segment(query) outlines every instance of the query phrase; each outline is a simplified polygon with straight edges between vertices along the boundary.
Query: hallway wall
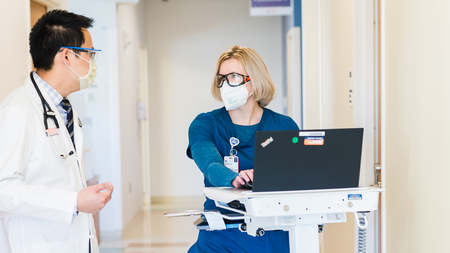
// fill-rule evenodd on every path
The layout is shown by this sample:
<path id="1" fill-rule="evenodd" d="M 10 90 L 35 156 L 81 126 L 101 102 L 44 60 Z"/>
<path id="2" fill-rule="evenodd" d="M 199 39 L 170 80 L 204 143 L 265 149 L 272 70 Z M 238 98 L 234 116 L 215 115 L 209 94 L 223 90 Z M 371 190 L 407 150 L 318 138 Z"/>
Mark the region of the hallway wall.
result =
<path id="1" fill-rule="evenodd" d="M 95 83 L 87 90 L 76 93 L 72 95 L 73 102 L 86 126 L 83 131 L 85 139 L 84 147 L 90 150 L 85 157 L 86 171 L 100 175 L 100 182 L 112 181 L 115 187 L 112 199 L 100 214 L 100 227 L 102 239 L 108 239 L 120 238 L 123 230 L 127 228 L 133 218 L 142 209 L 142 175 L 140 145 L 140 131 L 137 113 L 139 74 L 139 47 L 145 43 L 145 0 L 137 4 L 129 1 L 90 1 L 75 0 L 70 1 L 69 10 L 95 18 L 95 26 L 90 29 L 95 47 L 102 49 L 98 62 L 99 69 Z M 92 8 L 86 9 L 87 4 Z"/>
<path id="2" fill-rule="evenodd" d="M 450 185 L 447 181 L 450 177 L 450 144 L 450 99 L 450 78 L 448 74 L 450 69 L 450 2 L 446 0 L 420 1 L 396 0 L 397 1 L 386 1 L 386 81 L 385 89 L 386 97 L 386 162 L 384 168 L 386 172 L 387 248 L 387 252 L 405 253 L 448 252 L 448 221 L 444 216 L 450 212 L 450 203 L 448 196 L 450 192 Z"/>
<path id="3" fill-rule="evenodd" d="M 221 53 L 236 44 L 251 47 L 259 53 L 268 67 L 277 89 L 277 97 L 268 107 L 282 113 L 282 32 L 281 17 L 249 17 L 249 2 L 245 0 L 236 0 L 216 1 L 204 0 L 192 1 L 147 1 L 147 22 L 149 58 L 149 71 L 151 110 L 150 117 L 152 121 L 151 126 L 152 187 L 151 191 L 154 201 L 163 196 L 183 196 L 190 195 L 201 196 L 203 189 L 203 177 L 193 161 L 187 158 L 186 149 L 188 142 L 188 127 L 197 114 L 222 107 L 222 103 L 214 100 L 210 92 L 210 87 L 216 62 Z"/>
<path id="4" fill-rule="evenodd" d="M 25 79 L 31 70 L 31 57 L 29 53 L 29 34 L 31 29 L 30 22 L 30 0 L 2 0 L 1 5 L 8 8 L 0 8 L 0 20 L 2 36 L 0 40 L 0 53 L 3 60 L 0 64 L 0 73 L 2 77 L 2 83 L 0 86 L 0 104 L 9 92 L 23 84 Z M 53 0 L 53 6 L 49 6 L 48 9 L 57 8 L 67 8 L 67 0 Z"/>
<path id="5" fill-rule="evenodd" d="M 322 119 L 322 126 L 324 129 L 333 128 L 348 128 L 355 127 L 354 120 L 355 115 L 354 108 L 349 106 L 348 97 L 349 82 L 348 73 L 353 66 L 354 62 L 354 19 L 353 15 L 354 11 L 353 0 L 322 0 L 320 5 L 321 9 L 320 18 L 322 46 L 321 44 L 321 63 L 322 73 L 321 77 L 322 85 L 321 103 Z M 343 223 L 331 223 L 324 226 L 322 252 L 326 253 L 355 252 L 355 224 L 354 214 L 347 212 L 347 222 Z M 367 242 L 371 239 L 367 237 Z M 369 250 L 366 252 L 373 252 Z"/>
<path id="6" fill-rule="evenodd" d="M 0 8 L 0 23 L 5 24 L 14 24 L 14 26 L 10 25 L 2 25 L 2 34 L 6 35 L 0 41 L 0 51 L 3 59 L 8 59 L 8 61 L 3 61 L 0 64 L 1 73 L 3 78 L 2 83 L 0 86 L 0 103 L 4 99 L 9 92 L 23 84 L 23 82 L 31 70 L 31 58 L 29 55 L 28 37 L 30 30 L 30 6 L 29 1 L 22 0 L 20 1 L 8 1 L 8 8 Z"/>
<path id="7" fill-rule="evenodd" d="M 322 117 L 323 128 L 343 128 L 354 127 L 354 108 L 350 106 L 348 101 L 349 77 L 348 73 L 353 66 L 354 57 L 353 53 L 354 49 L 353 41 L 354 37 L 353 0 L 343 0 L 339 1 L 329 0 L 322 0 L 321 6 L 322 46 Z"/>
<path id="8" fill-rule="evenodd" d="M 145 32 L 145 1 L 141 1 L 137 4 L 121 3 L 117 3 L 117 19 L 119 66 L 119 81 L 120 125 L 121 148 L 122 154 L 121 160 L 122 200 L 123 225 L 125 229 L 134 216 L 137 215 L 142 208 L 143 197 L 142 190 L 143 181 L 142 177 L 140 135 L 140 129 L 137 111 L 137 105 L 139 98 L 139 47 L 145 44 L 146 35 Z"/>
<path id="9" fill-rule="evenodd" d="M 117 4 L 113 1 L 69 0 L 68 10 L 95 19 L 94 26 L 89 29 L 93 39 L 94 47 L 102 50 L 96 62 L 98 67 L 97 76 L 94 83 L 90 88 L 71 94 L 71 101 L 83 123 L 83 150 L 90 150 L 84 154 L 86 177 L 88 178 L 99 174 L 99 183 L 111 181 L 114 186 L 114 192 L 110 201 L 102 210 L 99 215 L 99 222 L 102 240 L 112 238 L 119 238 L 122 232 L 124 216 L 123 209 L 123 193 L 129 186 L 122 186 L 122 158 L 126 152 L 121 146 L 121 126 L 119 82 L 117 19 Z"/>

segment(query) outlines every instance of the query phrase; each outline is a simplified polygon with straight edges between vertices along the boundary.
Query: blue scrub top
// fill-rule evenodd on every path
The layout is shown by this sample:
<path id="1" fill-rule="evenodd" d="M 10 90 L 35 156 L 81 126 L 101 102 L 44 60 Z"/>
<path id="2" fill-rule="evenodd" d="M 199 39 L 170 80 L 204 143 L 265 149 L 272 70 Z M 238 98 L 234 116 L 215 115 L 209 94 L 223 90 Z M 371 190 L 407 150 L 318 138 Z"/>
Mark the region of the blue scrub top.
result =
<path id="1" fill-rule="evenodd" d="M 229 141 L 231 137 L 236 137 L 235 129 L 232 121 L 225 107 L 214 110 L 210 112 L 200 114 L 194 119 L 189 128 L 189 144 L 187 150 L 187 156 L 192 159 L 190 147 L 197 142 L 207 141 L 215 143 L 222 158 L 229 155 L 230 153 L 231 146 Z M 263 114 L 257 127 L 256 131 L 268 131 L 291 130 L 299 130 L 297 124 L 289 117 L 275 112 L 267 108 L 263 108 Z M 253 135 L 248 142 L 245 143 L 241 141 L 235 148 L 238 152 L 237 156 L 239 157 L 239 169 L 244 170 L 253 169 L 254 154 L 255 136 Z M 204 206 L 205 210 L 211 210 L 218 209 L 212 200 L 207 199 Z M 205 176 L 204 181 L 205 187 L 213 187 L 210 182 L 209 183 Z M 219 210 L 223 212 L 224 208 Z"/>

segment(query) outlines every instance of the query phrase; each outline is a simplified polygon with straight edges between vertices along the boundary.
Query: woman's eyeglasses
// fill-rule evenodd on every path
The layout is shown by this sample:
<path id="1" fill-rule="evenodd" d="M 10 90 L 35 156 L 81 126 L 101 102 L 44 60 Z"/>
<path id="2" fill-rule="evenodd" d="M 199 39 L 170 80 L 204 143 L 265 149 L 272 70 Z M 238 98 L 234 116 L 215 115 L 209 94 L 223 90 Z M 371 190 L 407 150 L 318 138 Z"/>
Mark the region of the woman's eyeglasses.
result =
<path id="1" fill-rule="evenodd" d="M 225 75 L 217 74 L 216 78 L 216 82 L 217 88 L 221 88 L 225 80 L 226 80 L 230 87 L 237 87 L 246 83 L 250 81 L 250 77 L 237 73 L 230 73 Z"/>

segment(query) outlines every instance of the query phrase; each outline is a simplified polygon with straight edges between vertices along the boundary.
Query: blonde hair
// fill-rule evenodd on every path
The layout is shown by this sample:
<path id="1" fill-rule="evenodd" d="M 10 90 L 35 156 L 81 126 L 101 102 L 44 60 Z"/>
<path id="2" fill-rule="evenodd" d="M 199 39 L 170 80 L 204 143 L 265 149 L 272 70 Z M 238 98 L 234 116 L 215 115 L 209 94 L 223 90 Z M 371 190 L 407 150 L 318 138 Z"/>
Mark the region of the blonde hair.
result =
<path id="1" fill-rule="evenodd" d="M 252 85 L 254 100 L 262 107 L 266 106 L 274 99 L 275 88 L 273 82 L 265 64 L 260 56 L 251 48 L 235 45 L 229 50 L 223 53 L 219 58 L 216 65 L 215 74 L 211 86 L 211 90 L 213 97 L 217 100 L 222 101 L 220 93 L 220 88 L 217 88 L 216 77 L 220 70 L 221 65 L 225 60 L 232 59 L 238 60 L 244 67 L 250 79 Z"/>

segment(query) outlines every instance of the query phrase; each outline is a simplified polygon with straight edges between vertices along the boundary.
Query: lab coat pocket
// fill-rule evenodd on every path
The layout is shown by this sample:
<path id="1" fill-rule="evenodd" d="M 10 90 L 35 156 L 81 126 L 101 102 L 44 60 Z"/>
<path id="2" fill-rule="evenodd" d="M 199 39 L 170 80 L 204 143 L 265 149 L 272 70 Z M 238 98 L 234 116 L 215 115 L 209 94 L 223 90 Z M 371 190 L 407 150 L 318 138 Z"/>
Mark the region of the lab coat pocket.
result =
<path id="1" fill-rule="evenodd" d="M 80 246 L 79 240 L 74 239 L 72 240 L 63 241 L 59 242 L 55 242 L 37 243 L 33 244 L 33 253 L 71 253 L 82 252 L 81 249 L 83 248 L 81 244 Z M 85 245 L 86 247 L 84 248 L 86 248 L 84 252 L 88 252 L 88 241 L 86 241 Z"/>

